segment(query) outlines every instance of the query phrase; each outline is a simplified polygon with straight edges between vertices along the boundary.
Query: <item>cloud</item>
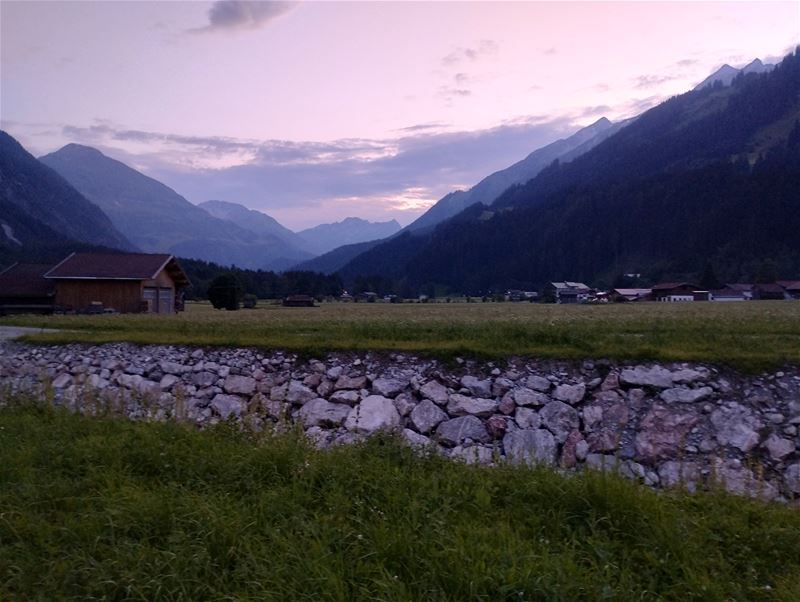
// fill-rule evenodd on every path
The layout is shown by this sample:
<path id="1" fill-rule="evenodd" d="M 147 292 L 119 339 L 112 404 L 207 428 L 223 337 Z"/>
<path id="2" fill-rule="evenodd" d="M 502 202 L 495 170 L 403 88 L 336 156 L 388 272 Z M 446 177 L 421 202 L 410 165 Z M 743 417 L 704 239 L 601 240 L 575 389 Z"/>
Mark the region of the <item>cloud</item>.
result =
<path id="1" fill-rule="evenodd" d="M 494 41 L 489 39 L 485 39 L 479 41 L 475 46 L 469 47 L 459 47 L 442 59 L 441 62 L 443 66 L 448 67 L 454 66 L 466 62 L 474 62 L 481 58 L 496 54 L 499 48 L 498 44 Z"/>
<path id="2" fill-rule="evenodd" d="M 541 115 L 533 115 L 509 120 L 494 127 L 475 131 L 449 131 L 446 123 L 425 123 L 412 125 L 399 131 L 397 137 L 382 139 L 343 139 L 325 142 L 312 141 L 258 140 L 208 136 L 194 136 L 138 130 L 107 122 L 100 122 L 85 126 L 64 125 L 60 128 L 59 145 L 69 141 L 90 145 L 166 184 L 195 203 L 214 198 L 238 202 L 266 212 L 294 227 L 308 226 L 354 214 L 382 220 L 396 218 L 406 224 L 449 191 L 473 185 L 492 172 L 510 165 L 536 149 L 576 130 L 571 117 L 553 118 Z M 15 126 L 14 133 L 21 132 L 21 126 Z"/>
<path id="3" fill-rule="evenodd" d="M 266 25 L 271 21 L 295 8 L 298 3 L 293 1 L 273 0 L 216 0 L 208 11 L 208 25 L 188 31 L 192 33 L 207 33 L 251 29 L 257 29 Z"/>
<path id="4" fill-rule="evenodd" d="M 644 89 L 656 87 L 668 82 L 678 79 L 681 76 L 673 74 L 662 74 L 660 75 L 645 75 L 634 78 L 635 87 L 639 89 Z"/>
<path id="5" fill-rule="evenodd" d="M 544 49 L 542 52 L 543 55 L 549 56 L 553 56 L 557 54 L 559 50 L 555 47 L 549 47 L 551 48 Z"/>

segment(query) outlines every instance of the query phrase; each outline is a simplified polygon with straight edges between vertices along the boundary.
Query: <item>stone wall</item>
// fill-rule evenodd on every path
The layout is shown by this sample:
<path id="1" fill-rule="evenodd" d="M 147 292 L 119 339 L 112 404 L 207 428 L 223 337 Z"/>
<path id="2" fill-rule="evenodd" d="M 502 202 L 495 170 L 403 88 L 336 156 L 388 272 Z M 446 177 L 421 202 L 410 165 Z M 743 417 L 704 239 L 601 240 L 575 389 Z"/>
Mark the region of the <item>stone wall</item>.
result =
<path id="1" fill-rule="evenodd" d="M 410 444 L 472 463 L 522 462 L 547 464 L 569 470 L 588 468 L 613 470 L 651 486 L 682 486 L 692 491 L 716 482 L 733 492 L 770 499 L 794 500 L 800 497 L 800 371 L 795 368 L 747 377 L 712 366 L 695 364 L 637 365 L 608 361 L 560 362 L 518 358 L 496 363 L 457 360 L 452 366 L 406 354 L 332 354 L 317 360 L 301 360 L 291 354 L 244 349 L 212 349 L 166 346 L 134 346 L 129 344 L 48 346 L 6 344 L 0 351 L 0 401 L 12 391 L 28 391 L 85 412 L 107 407 L 133 419 L 182 419 L 204 427 L 225 420 L 242 421 L 254 429 L 285 429 L 299 423 L 313 442 L 322 447 L 355 441 L 379 430 L 395 430 Z"/>

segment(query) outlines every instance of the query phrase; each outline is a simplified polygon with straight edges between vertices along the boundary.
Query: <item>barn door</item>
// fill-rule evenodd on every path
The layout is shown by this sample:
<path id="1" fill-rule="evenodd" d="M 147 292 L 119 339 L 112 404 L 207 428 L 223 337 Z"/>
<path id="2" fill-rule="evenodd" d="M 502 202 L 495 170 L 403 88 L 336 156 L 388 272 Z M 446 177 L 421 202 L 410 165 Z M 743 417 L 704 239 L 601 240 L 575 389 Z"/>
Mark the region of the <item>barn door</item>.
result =
<path id="1" fill-rule="evenodd" d="M 174 310 L 174 298 L 172 289 L 168 288 L 160 288 L 158 291 L 158 313 L 163 314 L 172 314 Z"/>
<path id="2" fill-rule="evenodd" d="M 143 302 L 146 303 L 147 308 L 145 309 L 149 313 L 153 313 L 157 311 L 158 303 L 158 289 L 151 287 L 146 287 L 143 289 L 142 298 Z"/>

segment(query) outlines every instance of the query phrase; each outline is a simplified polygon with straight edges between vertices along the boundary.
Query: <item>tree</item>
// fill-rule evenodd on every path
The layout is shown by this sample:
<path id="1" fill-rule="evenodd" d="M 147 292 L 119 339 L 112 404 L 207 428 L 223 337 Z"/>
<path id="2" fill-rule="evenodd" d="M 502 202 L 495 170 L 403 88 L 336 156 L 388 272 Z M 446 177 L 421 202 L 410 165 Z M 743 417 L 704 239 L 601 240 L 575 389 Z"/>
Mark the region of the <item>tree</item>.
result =
<path id="1" fill-rule="evenodd" d="M 719 289 L 721 285 L 711 262 L 709 260 L 706 264 L 700 280 L 700 285 L 707 290 L 714 290 Z"/>
<path id="2" fill-rule="evenodd" d="M 240 302 L 243 296 L 243 291 L 241 285 L 235 275 L 231 273 L 227 273 L 216 277 L 209 286 L 208 297 L 214 308 L 217 309 L 238 310 Z"/>

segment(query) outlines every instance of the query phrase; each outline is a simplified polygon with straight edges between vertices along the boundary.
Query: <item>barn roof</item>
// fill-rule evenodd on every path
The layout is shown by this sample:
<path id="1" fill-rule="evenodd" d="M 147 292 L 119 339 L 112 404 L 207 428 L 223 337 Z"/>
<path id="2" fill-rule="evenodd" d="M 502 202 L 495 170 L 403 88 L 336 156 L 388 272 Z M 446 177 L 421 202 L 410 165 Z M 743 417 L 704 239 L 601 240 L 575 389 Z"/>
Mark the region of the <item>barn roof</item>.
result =
<path id="1" fill-rule="evenodd" d="M 44 297 L 54 295 L 54 284 L 44 278 L 44 274 L 52 268 L 52 264 L 40 264 L 16 263 L 0 273 L 0 294 L 4 297 Z"/>
<path id="2" fill-rule="evenodd" d="M 112 280 L 148 280 L 153 279 L 165 268 L 179 287 L 188 285 L 189 281 L 179 264 L 171 254 L 117 253 L 73 253 L 45 274 L 44 278 L 53 279 Z"/>

